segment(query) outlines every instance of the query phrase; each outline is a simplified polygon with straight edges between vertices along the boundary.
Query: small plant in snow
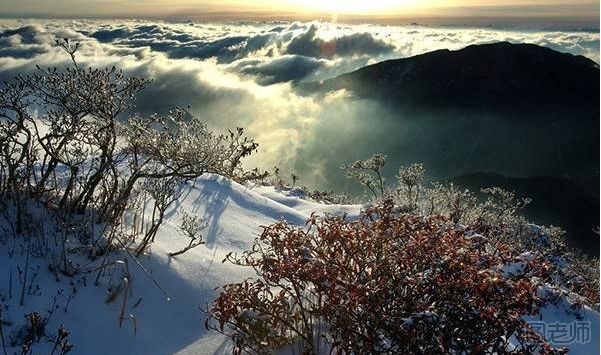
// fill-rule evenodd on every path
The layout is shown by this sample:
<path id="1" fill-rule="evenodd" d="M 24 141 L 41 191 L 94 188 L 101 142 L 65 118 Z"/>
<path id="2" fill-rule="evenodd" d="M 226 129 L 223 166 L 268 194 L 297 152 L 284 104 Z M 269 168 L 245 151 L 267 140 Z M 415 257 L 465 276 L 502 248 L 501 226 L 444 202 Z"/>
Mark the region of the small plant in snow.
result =
<path id="1" fill-rule="evenodd" d="M 291 176 L 292 184 L 291 189 L 295 189 L 293 188 L 297 185 L 296 184 L 300 179 L 300 178 L 295 172 L 291 172 Z"/>
<path id="2" fill-rule="evenodd" d="M 135 256 L 139 256 L 145 252 L 153 241 L 158 231 L 164 220 L 165 214 L 168 208 L 180 198 L 183 192 L 181 185 L 182 181 L 178 178 L 170 177 L 171 178 L 153 179 L 149 179 L 145 180 L 142 188 L 151 196 L 154 203 L 152 213 L 150 217 L 151 225 L 146 231 L 140 244 L 137 248 Z"/>
<path id="3" fill-rule="evenodd" d="M 385 194 L 385 181 L 382 173 L 382 169 L 385 165 L 386 161 L 386 156 L 382 153 L 373 155 L 369 158 L 364 160 L 359 160 L 349 165 L 344 165 L 341 167 L 347 171 L 347 177 L 356 180 L 371 192 L 375 198 L 383 197 Z"/>
<path id="4" fill-rule="evenodd" d="M 416 163 L 407 167 L 401 167 L 397 176 L 398 181 L 398 185 L 395 192 L 398 197 L 403 197 L 406 202 L 408 209 L 414 209 L 418 202 L 420 193 L 419 189 L 424 178 L 425 169 L 422 163 Z"/>
<path id="5" fill-rule="evenodd" d="M 13 347 L 21 347 L 21 355 L 28 355 L 34 353 L 34 346 L 44 340 L 54 345 L 49 355 L 59 354 L 64 355 L 68 353 L 73 349 L 74 345 L 70 343 L 68 338 L 71 333 L 62 325 L 59 326 L 56 335 L 54 336 L 46 331 L 49 317 L 45 317 L 36 312 L 32 312 L 25 315 L 26 322 L 12 337 L 9 344 Z M 4 354 L 8 354 L 4 347 Z"/>
<path id="6" fill-rule="evenodd" d="M 180 214 L 180 224 L 178 228 L 179 231 L 182 236 L 189 239 L 189 244 L 184 248 L 180 250 L 175 252 L 169 253 L 169 256 L 173 257 L 174 256 L 180 255 L 200 245 L 204 244 L 203 236 L 199 233 L 207 226 L 203 219 L 198 216 L 195 216 L 184 211 Z"/>
<path id="7" fill-rule="evenodd" d="M 73 349 L 74 345 L 69 342 L 68 337 L 71 333 L 61 324 L 58 329 L 57 334 L 53 339 L 51 339 L 54 344 L 54 346 L 50 354 L 50 355 L 54 355 L 56 353 L 62 355 L 69 353 Z"/>
<path id="8" fill-rule="evenodd" d="M 272 173 L 270 173 L 270 184 L 276 187 L 277 188 L 282 188 L 280 189 L 286 188 L 287 184 L 283 177 L 280 174 L 280 169 L 276 166 L 275 168 L 274 166 Z"/>

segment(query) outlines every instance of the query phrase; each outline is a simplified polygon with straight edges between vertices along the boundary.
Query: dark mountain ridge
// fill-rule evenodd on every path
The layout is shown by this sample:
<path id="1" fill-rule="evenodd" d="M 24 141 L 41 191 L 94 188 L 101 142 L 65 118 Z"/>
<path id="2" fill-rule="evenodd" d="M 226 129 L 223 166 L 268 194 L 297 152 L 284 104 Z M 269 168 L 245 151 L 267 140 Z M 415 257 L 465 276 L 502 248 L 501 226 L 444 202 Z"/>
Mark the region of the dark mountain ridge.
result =
<path id="1" fill-rule="evenodd" d="M 592 255 L 599 254 L 599 239 L 592 229 L 599 225 L 599 65 L 586 57 L 563 53 L 538 45 L 501 42 L 470 46 L 457 51 L 440 50 L 412 57 L 385 61 L 325 81 L 298 86 L 299 90 L 317 95 L 340 89 L 346 89 L 353 98 L 375 102 L 380 110 L 363 118 L 367 127 L 380 125 L 388 128 L 373 140 L 373 151 L 383 151 L 403 163 L 420 161 L 443 177 L 460 176 L 451 180 L 458 184 L 476 191 L 483 187 L 499 186 L 525 197 L 531 197 L 535 202 L 524 211 L 533 223 L 558 225 L 566 229 L 570 244 Z M 367 131 L 363 139 L 372 139 Z M 487 170 L 492 173 L 474 173 Z"/>
<path id="2" fill-rule="evenodd" d="M 587 188 L 589 192 L 599 195 L 599 162 L 600 72 L 599 65 L 586 57 L 563 53 L 539 45 L 499 42 L 490 44 L 474 45 L 455 51 L 439 50 L 412 57 L 383 61 L 325 81 L 299 86 L 299 90 L 318 95 L 345 88 L 356 99 L 367 99 L 377 103 L 390 120 L 399 122 L 399 131 L 388 131 L 391 140 L 400 135 L 407 133 L 408 122 L 425 128 L 412 137 L 416 145 L 428 140 L 426 147 L 429 156 L 440 156 L 443 163 L 456 166 L 468 161 L 465 172 L 490 171 L 516 176 L 550 175 L 566 176 Z M 426 162 L 423 155 L 412 158 Z M 432 151 L 431 146 L 437 146 L 438 152 Z M 366 115 L 365 121 L 375 121 Z"/>
<path id="3" fill-rule="evenodd" d="M 412 57 L 385 61 L 318 83 L 307 84 L 303 89 L 324 92 L 341 89 L 347 89 L 358 97 L 378 99 L 387 103 L 419 109 L 426 105 L 428 109 L 458 107 L 491 110 L 517 110 L 559 107 L 584 109 L 599 112 L 599 65 L 586 57 L 558 52 L 552 49 L 531 44 L 513 44 L 506 41 L 491 44 L 473 45 L 457 51 L 439 50 Z"/>

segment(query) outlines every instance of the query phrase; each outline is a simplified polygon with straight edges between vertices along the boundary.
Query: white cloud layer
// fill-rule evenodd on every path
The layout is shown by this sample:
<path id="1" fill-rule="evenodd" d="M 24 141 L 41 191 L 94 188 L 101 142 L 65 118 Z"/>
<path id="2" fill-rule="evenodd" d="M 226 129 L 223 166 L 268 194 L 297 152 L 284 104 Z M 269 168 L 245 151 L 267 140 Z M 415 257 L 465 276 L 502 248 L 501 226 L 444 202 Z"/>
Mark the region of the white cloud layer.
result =
<path id="1" fill-rule="evenodd" d="M 357 139 L 377 123 L 370 117 L 379 112 L 378 125 L 386 131 L 391 126 L 398 130 L 398 119 L 386 120 L 388 113 L 381 111 L 374 102 L 349 101 L 342 91 L 323 98 L 317 98 L 297 95 L 292 87 L 294 83 L 320 80 L 357 69 L 365 65 L 388 59 L 411 56 L 442 48 L 457 49 L 473 44 L 500 41 L 535 43 L 561 51 L 586 56 L 599 63 L 599 32 L 553 32 L 413 26 L 404 27 L 321 23 L 175 23 L 132 21 L 94 21 L 90 20 L 34 21 L 0 20 L 0 80 L 8 80 L 17 73 L 35 70 L 35 64 L 46 66 L 59 66 L 67 64 L 67 59 L 53 44 L 57 37 L 82 42 L 78 57 L 81 64 L 93 66 L 117 66 L 132 74 L 153 78 L 153 82 L 137 101 L 141 111 L 161 110 L 172 105 L 190 106 L 192 113 L 204 118 L 215 128 L 241 126 L 262 145 L 255 161 L 265 167 L 279 165 L 286 169 L 303 169 L 306 183 L 321 185 L 332 179 L 328 171 L 344 162 L 380 150 L 403 149 L 405 136 L 395 137 L 393 146 L 378 146 L 377 139 L 366 146 L 344 144 L 339 138 Z M 407 135 L 420 131 L 413 123 L 405 122 Z"/>

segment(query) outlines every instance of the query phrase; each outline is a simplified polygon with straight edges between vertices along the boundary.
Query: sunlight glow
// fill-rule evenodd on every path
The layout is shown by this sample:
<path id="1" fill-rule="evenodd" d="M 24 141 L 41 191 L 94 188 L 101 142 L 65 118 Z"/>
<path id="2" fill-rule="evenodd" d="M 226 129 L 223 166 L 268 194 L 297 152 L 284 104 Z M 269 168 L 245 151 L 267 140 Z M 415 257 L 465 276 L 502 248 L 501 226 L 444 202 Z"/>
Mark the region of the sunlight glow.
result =
<path id="1" fill-rule="evenodd" d="M 293 5 L 307 10 L 328 12 L 333 13 L 383 13 L 387 11 L 416 6 L 419 0 L 378 0 L 374 1 L 364 0 L 290 0 L 292 6 Z"/>

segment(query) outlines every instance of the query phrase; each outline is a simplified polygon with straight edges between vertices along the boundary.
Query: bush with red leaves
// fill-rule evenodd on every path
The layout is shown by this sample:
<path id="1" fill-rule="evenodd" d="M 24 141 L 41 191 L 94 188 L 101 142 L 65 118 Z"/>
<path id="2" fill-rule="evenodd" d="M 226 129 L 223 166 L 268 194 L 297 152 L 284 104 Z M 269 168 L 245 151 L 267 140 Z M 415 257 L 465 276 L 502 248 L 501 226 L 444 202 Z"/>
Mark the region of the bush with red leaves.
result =
<path id="1" fill-rule="evenodd" d="M 536 276 L 543 276 L 548 268 L 544 261 L 533 259 L 526 272 L 515 275 L 503 272 L 503 265 L 509 264 L 518 255 L 508 246 L 488 243 L 485 238 L 471 236 L 443 216 L 418 217 L 396 213 L 393 203 L 389 201 L 365 212 L 357 221 L 331 215 L 321 219 L 314 215 L 308 222 L 308 228 L 301 229 L 282 222 L 266 227 L 252 248 L 241 255 L 228 255 L 225 261 L 253 267 L 258 275 L 258 279 L 224 286 L 208 311 L 207 327 L 228 335 L 234 341 L 234 353 L 251 352 L 265 353 L 280 349 L 304 353 L 474 353 L 564 353 L 566 349 L 554 349 L 523 320 L 523 316 L 536 314 L 544 301 L 537 294 Z"/>

